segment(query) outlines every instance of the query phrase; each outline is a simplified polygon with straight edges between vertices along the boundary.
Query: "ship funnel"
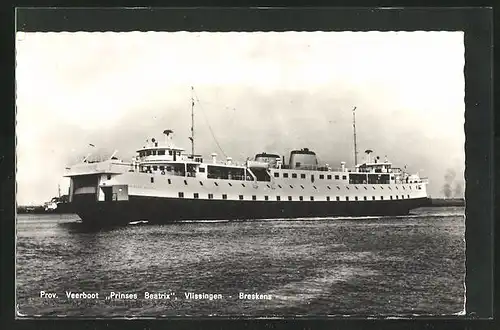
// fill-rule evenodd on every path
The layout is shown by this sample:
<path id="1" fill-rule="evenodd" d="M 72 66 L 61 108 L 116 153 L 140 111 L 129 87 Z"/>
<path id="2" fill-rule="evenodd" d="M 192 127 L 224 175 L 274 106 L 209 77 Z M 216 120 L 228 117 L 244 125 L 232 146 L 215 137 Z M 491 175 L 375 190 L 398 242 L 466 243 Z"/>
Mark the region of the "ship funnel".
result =
<path id="1" fill-rule="evenodd" d="M 346 162 L 342 161 L 344 162 L 341 162 L 341 171 L 344 172 L 345 172 L 345 166 Z"/>
<path id="2" fill-rule="evenodd" d="M 216 160 L 217 154 L 216 153 L 212 153 L 211 155 L 212 159 L 212 161 L 215 165 L 217 160 L 217 158 Z"/>
<path id="3" fill-rule="evenodd" d="M 165 130 L 164 129 L 163 133 L 165 136 L 165 143 L 168 147 L 169 146 L 171 145 L 171 141 L 173 133 L 173 131 L 169 129 Z"/>
<path id="4" fill-rule="evenodd" d="M 369 149 L 367 150 L 365 150 L 366 158 L 366 163 L 371 163 L 371 155 L 370 155 L 373 151 Z"/>

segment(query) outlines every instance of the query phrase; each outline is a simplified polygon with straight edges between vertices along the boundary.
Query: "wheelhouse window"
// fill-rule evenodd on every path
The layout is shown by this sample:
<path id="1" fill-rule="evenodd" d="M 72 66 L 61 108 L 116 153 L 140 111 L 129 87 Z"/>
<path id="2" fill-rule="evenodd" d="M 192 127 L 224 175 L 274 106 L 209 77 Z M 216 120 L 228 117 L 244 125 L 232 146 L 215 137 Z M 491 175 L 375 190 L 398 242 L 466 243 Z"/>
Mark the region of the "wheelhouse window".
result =
<path id="1" fill-rule="evenodd" d="M 332 175 L 327 175 L 327 179 L 330 180 L 332 179 Z"/>
<path id="2" fill-rule="evenodd" d="M 393 196 L 391 194 L 390 199 L 391 200 L 393 200 Z"/>
<path id="3" fill-rule="evenodd" d="M 338 180 L 339 179 L 339 175 L 335 175 L 335 179 Z"/>
<path id="4" fill-rule="evenodd" d="M 197 199 L 199 198 L 199 193 L 194 193 L 193 196 L 196 200 Z"/>
<path id="5" fill-rule="evenodd" d="M 404 195 L 401 195 L 401 199 L 404 199 Z"/>
<path id="6" fill-rule="evenodd" d="M 355 197 L 355 201 L 358 201 L 358 197 L 356 195 Z"/>
<path id="7" fill-rule="evenodd" d="M 288 201 L 292 201 L 292 196 L 288 196 Z"/>
<path id="8" fill-rule="evenodd" d="M 349 197 L 347 195 L 346 197 L 346 201 L 349 201 Z"/>
<path id="9" fill-rule="evenodd" d="M 288 173 L 283 173 L 283 178 L 288 178 Z"/>
<path id="10" fill-rule="evenodd" d="M 279 201 L 281 200 L 280 196 L 276 196 L 276 200 Z"/>
<path id="11" fill-rule="evenodd" d="M 274 177 L 278 178 L 279 176 L 279 172 L 275 172 L 274 175 Z"/>
<path id="12" fill-rule="evenodd" d="M 213 194 L 209 193 L 208 196 L 209 199 L 213 199 Z"/>
<path id="13" fill-rule="evenodd" d="M 158 150 L 158 155 L 165 155 L 165 150 Z"/>
<path id="14" fill-rule="evenodd" d="M 320 174 L 319 177 L 320 179 L 324 179 L 324 175 L 322 174 Z"/>
<path id="15" fill-rule="evenodd" d="M 376 200 L 375 196 L 372 196 L 372 200 Z"/>
<path id="16" fill-rule="evenodd" d="M 336 201 L 340 201 L 340 197 L 338 196 L 336 196 Z"/>
<path id="17" fill-rule="evenodd" d="M 164 171 L 165 169 L 165 165 L 164 167 L 163 165 L 159 167 L 160 171 Z"/>
<path id="18" fill-rule="evenodd" d="M 297 174 L 296 173 L 292 173 L 292 178 L 297 178 Z"/>
<path id="19" fill-rule="evenodd" d="M 183 192 L 179 192 L 178 195 L 179 198 L 184 198 L 184 193 Z"/>
<path id="20" fill-rule="evenodd" d="M 172 156 L 173 155 L 172 150 L 169 150 L 169 155 Z"/>
<path id="21" fill-rule="evenodd" d="M 328 201 L 330 201 L 330 196 L 327 196 L 326 199 Z"/>
<path id="22" fill-rule="evenodd" d="M 367 199 L 367 197 L 365 195 L 364 198 L 365 202 Z"/>
<path id="23" fill-rule="evenodd" d="M 313 201 L 314 201 L 314 196 L 310 196 L 310 200 Z"/>
<path id="24" fill-rule="evenodd" d="M 203 173 L 205 173 L 205 168 L 203 167 L 199 167 L 198 172 Z"/>
<path id="25" fill-rule="evenodd" d="M 167 179 L 169 185 L 170 183 L 171 185 L 171 179 Z"/>
<path id="26" fill-rule="evenodd" d="M 154 183 L 154 179 L 155 178 L 151 177 L 151 183 Z"/>
<path id="27" fill-rule="evenodd" d="M 264 196 L 265 201 L 268 201 L 269 200 L 269 196 L 265 195 L 267 196 Z"/>
<path id="28" fill-rule="evenodd" d="M 384 200 L 384 196 L 380 196 L 382 197 L 379 199 Z"/>
<path id="29" fill-rule="evenodd" d="M 147 150 L 149 151 L 146 151 L 146 156 L 150 156 L 151 155 L 151 151 Z"/>
<path id="30" fill-rule="evenodd" d="M 252 195 L 252 200 L 255 200 L 253 201 L 257 200 L 257 199 L 256 195 Z"/>
<path id="31" fill-rule="evenodd" d="M 304 174 L 302 174 L 300 175 L 301 179 L 305 179 L 306 177 L 306 175 Z"/>
<path id="32" fill-rule="evenodd" d="M 152 155 L 156 155 L 156 150 L 153 150 L 152 153 Z"/>
<path id="33" fill-rule="evenodd" d="M 303 196 L 299 196 L 299 200 L 302 201 L 303 201 Z"/>
<path id="34" fill-rule="evenodd" d="M 222 199 L 225 200 L 227 199 L 227 194 L 222 194 Z"/>
<path id="35" fill-rule="evenodd" d="M 243 195 L 239 195 L 239 200 L 243 200 L 244 198 L 244 196 Z"/>

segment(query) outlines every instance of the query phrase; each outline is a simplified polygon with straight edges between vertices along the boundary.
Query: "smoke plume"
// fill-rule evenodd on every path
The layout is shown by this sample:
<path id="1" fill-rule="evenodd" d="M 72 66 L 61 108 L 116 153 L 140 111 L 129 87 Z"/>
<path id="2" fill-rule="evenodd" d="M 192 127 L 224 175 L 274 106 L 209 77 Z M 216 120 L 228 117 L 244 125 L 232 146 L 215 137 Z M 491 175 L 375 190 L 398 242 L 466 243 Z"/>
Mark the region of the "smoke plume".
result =
<path id="1" fill-rule="evenodd" d="M 456 177 L 456 173 L 455 170 L 451 169 L 447 169 L 447 171 L 444 177 L 444 179 L 445 183 L 443 184 L 442 191 L 445 197 L 448 198 L 462 198 L 463 196 L 463 183 L 461 182 L 455 182 Z"/>

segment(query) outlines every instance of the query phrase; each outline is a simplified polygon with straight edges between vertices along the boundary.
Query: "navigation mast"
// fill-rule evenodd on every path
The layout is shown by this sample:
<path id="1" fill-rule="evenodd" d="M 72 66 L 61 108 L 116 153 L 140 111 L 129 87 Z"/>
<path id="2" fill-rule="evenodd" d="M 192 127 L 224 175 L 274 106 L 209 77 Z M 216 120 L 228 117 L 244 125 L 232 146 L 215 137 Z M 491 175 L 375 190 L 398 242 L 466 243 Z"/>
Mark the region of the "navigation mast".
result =
<path id="1" fill-rule="evenodd" d="M 191 156 L 193 160 L 194 158 L 194 99 L 193 95 L 194 91 L 194 87 L 192 85 L 191 88 L 191 137 L 189 138 L 191 141 L 192 151 Z"/>
<path id="2" fill-rule="evenodd" d="M 355 115 L 355 111 L 357 107 L 354 107 L 352 111 L 353 113 L 353 123 L 354 141 L 354 166 L 356 166 L 358 164 L 357 159 L 357 147 L 356 132 Z"/>

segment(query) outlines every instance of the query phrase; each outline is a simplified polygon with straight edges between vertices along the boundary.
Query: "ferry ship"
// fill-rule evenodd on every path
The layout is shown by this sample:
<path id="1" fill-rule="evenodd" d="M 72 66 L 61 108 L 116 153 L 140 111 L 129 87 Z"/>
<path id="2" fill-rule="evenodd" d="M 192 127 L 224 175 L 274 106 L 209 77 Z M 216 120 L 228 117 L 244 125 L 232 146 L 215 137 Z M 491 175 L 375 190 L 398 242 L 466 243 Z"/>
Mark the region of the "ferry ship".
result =
<path id="1" fill-rule="evenodd" d="M 229 157 L 220 161 L 215 153 L 211 154 L 211 159 L 205 161 L 202 156 L 194 153 L 194 130 L 192 125 L 191 136 L 192 149 L 190 153 L 174 144 L 172 130 L 165 130 L 163 143 L 153 139 L 137 151 L 137 155 L 128 163 L 113 156 L 106 160 L 92 162 L 87 160 L 68 168 L 65 176 L 70 178 L 69 199 L 73 210 L 87 224 L 98 226 L 126 224 L 141 221 L 152 223 L 166 223 L 184 220 L 236 220 L 356 216 L 406 215 L 414 208 L 428 205 L 427 180 L 416 174 L 408 174 L 405 169 L 395 168 L 387 158 L 373 157 L 373 150 L 365 150 L 365 161 L 349 169 L 343 161 L 338 169 L 333 169 L 327 164 L 321 165 L 315 152 L 307 148 L 292 150 L 286 160 L 284 155 L 262 152 L 242 163 L 236 163 Z"/>

